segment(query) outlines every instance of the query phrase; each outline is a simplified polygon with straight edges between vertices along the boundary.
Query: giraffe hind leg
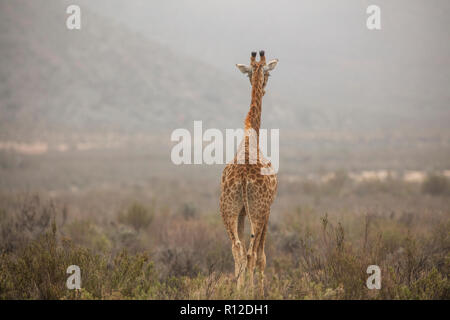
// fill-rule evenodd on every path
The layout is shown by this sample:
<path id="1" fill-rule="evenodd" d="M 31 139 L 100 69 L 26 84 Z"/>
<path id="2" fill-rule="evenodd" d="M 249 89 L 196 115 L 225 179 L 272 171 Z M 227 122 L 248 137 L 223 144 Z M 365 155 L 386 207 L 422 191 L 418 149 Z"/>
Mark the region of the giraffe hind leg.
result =
<path id="1" fill-rule="evenodd" d="M 263 229 L 263 225 L 258 223 L 253 223 L 254 231 L 253 229 L 254 235 L 255 236 L 251 239 L 251 243 L 247 252 L 247 269 L 249 277 L 250 286 L 253 290 L 253 285 L 254 271 L 256 266 L 257 258 L 257 253 L 258 245 L 259 245 L 262 234 Z"/>
<path id="2" fill-rule="evenodd" d="M 237 214 L 233 211 L 224 210 L 223 213 L 224 222 L 231 241 L 232 241 L 232 253 L 234 258 L 235 266 L 235 275 L 237 282 L 238 288 L 241 288 L 243 284 L 246 267 L 245 250 L 245 245 L 243 239 L 244 223 L 239 223 L 245 216 L 241 216 L 242 209 Z"/>
<path id="3" fill-rule="evenodd" d="M 267 229 L 268 221 L 266 221 L 263 228 L 260 240 L 258 244 L 257 255 L 257 266 L 259 270 L 259 292 L 261 299 L 264 295 L 264 285 L 265 275 L 264 275 L 266 264 L 266 257 L 264 249 L 265 249 L 265 241 Z M 268 219 L 268 214 L 267 217 Z"/>
<path id="4" fill-rule="evenodd" d="M 245 210 L 243 207 L 242 210 L 240 212 L 238 219 L 238 237 L 244 252 L 246 251 L 245 246 L 244 236 L 245 222 Z"/>

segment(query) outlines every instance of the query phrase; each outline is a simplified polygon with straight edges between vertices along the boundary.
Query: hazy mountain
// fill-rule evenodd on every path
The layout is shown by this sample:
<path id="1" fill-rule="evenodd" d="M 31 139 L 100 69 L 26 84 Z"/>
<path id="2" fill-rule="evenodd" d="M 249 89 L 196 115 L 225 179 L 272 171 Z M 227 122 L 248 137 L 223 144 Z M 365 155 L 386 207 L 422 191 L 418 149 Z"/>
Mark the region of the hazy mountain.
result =
<path id="1" fill-rule="evenodd" d="M 363 129 L 405 126 L 423 126 L 445 124 L 450 120 L 449 103 L 449 46 L 446 40 L 450 5 L 439 0 L 435 6 L 400 1 L 393 4 L 383 1 L 383 31 L 376 33 L 365 29 L 365 5 L 354 2 L 343 5 L 328 1 L 316 2 L 255 2 L 179 1 L 175 3 L 158 1 L 80 1 L 82 8 L 82 30 L 70 31 L 65 27 L 67 1 L 19 0 L 0 2 L 0 136 L 18 139 L 35 135 L 58 135 L 112 131 L 122 133 L 168 131 L 181 126 L 191 128 L 193 120 L 203 120 L 207 127 L 241 127 L 249 102 L 249 83 L 234 67 L 235 63 L 247 63 L 250 50 L 267 49 L 269 58 L 278 57 L 280 62 L 269 82 L 263 108 L 263 126 L 270 127 L 303 129 Z"/>
<path id="2" fill-rule="evenodd" d="M 88 132 L 117 131 L 126 133 L 139 132 L 151 132 L 183 126 L 191 127 L 194 120 L 203 120 L 207 126 L 241 126 L 249 104 L 249 83 L 241 74 L 238 83 L 215 68 L 185 56 L 144 38 L 140 35 L 84 9 L 81 31 L 68 31 L 65 25 L 65 6 L 59 3 L 44 1 L 16 1 L 1 3 L 0 71 L 1 91 L 0 97 L 1 105 L 0 131 L 3 136 L 10 136 L 34 134 L 60 134 L 76 132 Z M 276 112 L 272 112 L 267 118 L 277 118 Z"/>

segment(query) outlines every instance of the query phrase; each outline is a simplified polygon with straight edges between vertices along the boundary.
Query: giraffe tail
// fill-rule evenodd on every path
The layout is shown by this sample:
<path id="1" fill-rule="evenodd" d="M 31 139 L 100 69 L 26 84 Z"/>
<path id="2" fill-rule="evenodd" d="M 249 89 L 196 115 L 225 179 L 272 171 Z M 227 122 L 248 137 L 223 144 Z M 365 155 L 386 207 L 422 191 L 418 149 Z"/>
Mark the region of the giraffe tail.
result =
<path id="1" fill-rule="evenodd" d="M 250 223 L 251 234 L 251 238 L 249 248 L 249 253 L 253 247 L 254 239 L 254 227 L 252 222 L 250 213 L 249 209 L 248 198 L 248 192 L 247 188 L 248 186 L 248 182 L 246 178 L 244 176 L 242 183 L 242 191 L 244 207 L 245 213 L 249 219 Z"/>
<path id="2" fill-rule="evenodd" d="M 248 198 L 247 187 L 247 183 L 248 183 L 246 178 L 244 176 L 242 183 L 242 189 L 243 201 L 244 205 L 245 213 L 249 218 L 250 219 L 249 209 Z"/>

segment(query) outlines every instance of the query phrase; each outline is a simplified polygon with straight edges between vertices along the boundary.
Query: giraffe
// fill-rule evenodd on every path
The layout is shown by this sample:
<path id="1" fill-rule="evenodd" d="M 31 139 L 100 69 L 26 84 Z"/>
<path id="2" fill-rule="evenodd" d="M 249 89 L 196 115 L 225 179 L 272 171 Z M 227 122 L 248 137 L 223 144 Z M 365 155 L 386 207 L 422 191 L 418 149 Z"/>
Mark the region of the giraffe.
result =
<path id="1" fill-rule="evenodd" d="M 270 207 L 275 198 L 277 187 L 277 177 L 269 161 L 264 157 L 259 149 L 259 133 L 261 118 L 262 98 L 265 93 L 265 87 L 270 76 L 269 72 L 276 67 L 278 60 L 271 60 L 267 65 L 264 51 L 261 50 L 259 63 L 256 59 L 256 52 L 251 52 L 250 66 L 237 64 L 238 69 L 249 77 L 251 85 L 251 101 L 250 108 L 244 123 L 244 138 L 240 145 L 234 158 L 223 170 L 221 182 L 220 210 L 224 224 L 232 244 L 232 252 L 235 264 L 235 274 L 238 290 L 244 283 L 245 274 L 247 271 L 251 289 L 253 286 L 253 278 L 255 267 L 258 267 L 260 274 L 259 288 L 260 294 L 264 295 L 264 274 L 266 263 L 266 258 L 264 250 Z M 244 238 L 244 225 L 246 215 L 249 219 L 251 236 L 247 253 Z"/>

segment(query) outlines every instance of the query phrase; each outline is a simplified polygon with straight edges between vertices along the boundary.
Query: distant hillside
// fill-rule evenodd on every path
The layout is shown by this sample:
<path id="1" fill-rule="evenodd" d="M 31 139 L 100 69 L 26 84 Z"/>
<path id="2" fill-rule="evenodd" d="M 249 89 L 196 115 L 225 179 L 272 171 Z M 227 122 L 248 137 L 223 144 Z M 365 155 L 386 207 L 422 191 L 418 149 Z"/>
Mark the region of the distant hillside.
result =
<path id="1" fill-rule="evenodd" d="M 0 1 L 0 139 L 20 140 L 38 136 L 58 136 L 110 132 L 121 134 L 168 132 L 177 127 L 191 127 L 194 120 L 203 120 L 205 127 L 241 127 L 249 105 L 250 91 L 249 81 L 237 72 L 234 76 L 182 52 L 173 47 L 169 48 L 144 35 L 145 29 L 129 28 L 90 10 L 89 6 L 82 6 L 82 30 L 68 31 L 65 26 L 67 1 L 43 0 Z M 370 89 L 380 97 L 379 101 L 363 100 L 345 96 L 341 88 L 359 93 L 363 89 L 356 78 L 352 80 L 350 71 L 366 67 L 360 62 L 347 61 L 349 79 L 343 72 L 342 86 L 331 90 L 328 76 L 321 78 L 319 67 L 315 74 L 305 74 L 287 60 L 281 60 L 269 83 L 263 105 L 263 126 L 290 129 L 312 130 L 316 129 L 337 130 L 349 128 L 363 130 L 403 126 L 415 127 L 417 123 L 426 124 L 444 123 L 450 116 L 445 107 L 431 109 L 432 105 L 410 98 L 395 99 L 395 87 L 388 92 L 379 92 L 376 87 Z M 311 81 L 319 84 L 328 82 L 328 89 L 303 91 Z M 302 82 L 286 83 L 287 74 L 297 73 Z M 274 90 L 282 85 L 284 90 Z M 396 101 L 402 101 L 397 108 Z M 316 68 L 313 63 L 308 68 Z"/>
<path id="2" fill-rule="evenodd" d="M 152 132 L 184 126 L 191 127 L 194 120 L 203 120 L 208 127 L 241 127 L 249 103 L 249 82 L 244 78 L 237 84 L 210 66 L 184 57 L 182 52 L 175 53 L 93 13 L 83 9 L 83 23 L 81 31 L 68 31 L 65 26 L 65 6 L 55 2 L 18 0 L 1 3 L 0 35 L 0 136 L 5 137 L 28 137 L 35 134 L 44 135 L 116 131 L 124 133 Z M 266 102 L 272 110 L 264 115 L 264 121 L 280 124 L 279 118 L 289 119 L 289 111 L 282 110 L 279 100 L 274 100 L 268 97 Z"/>

